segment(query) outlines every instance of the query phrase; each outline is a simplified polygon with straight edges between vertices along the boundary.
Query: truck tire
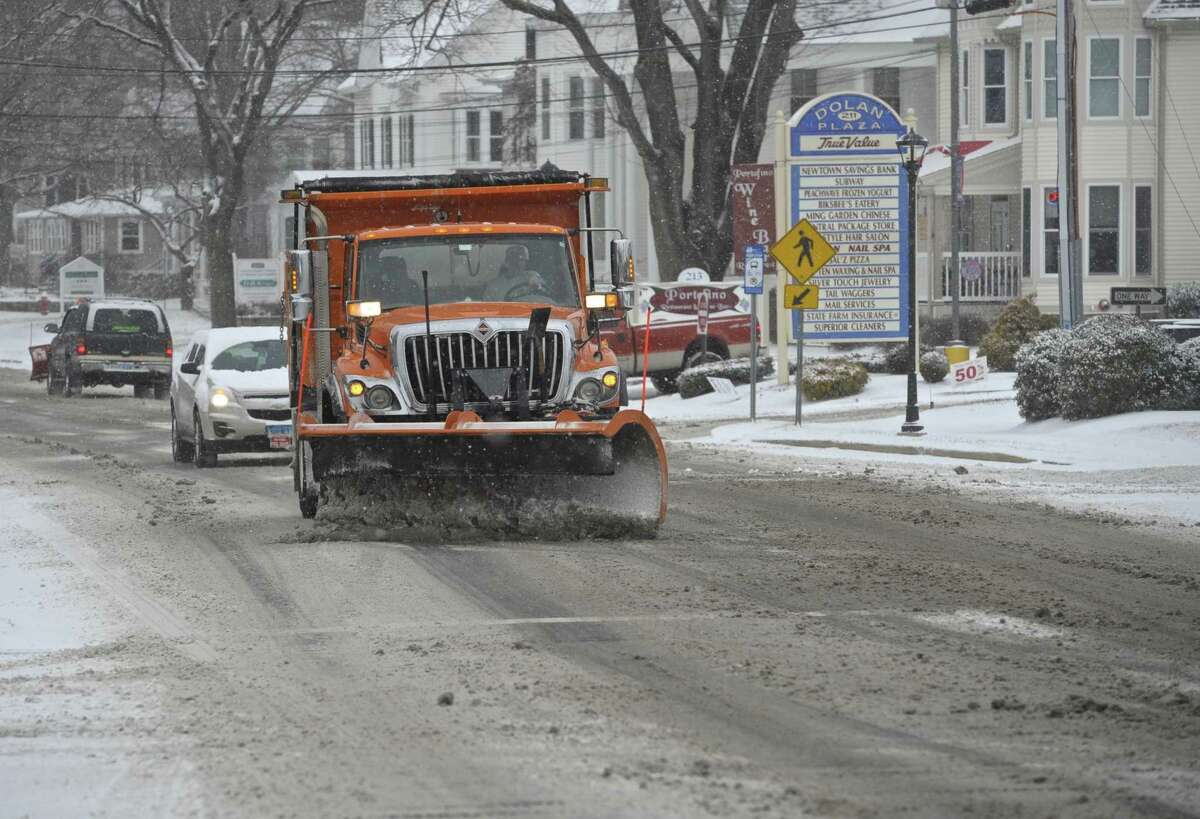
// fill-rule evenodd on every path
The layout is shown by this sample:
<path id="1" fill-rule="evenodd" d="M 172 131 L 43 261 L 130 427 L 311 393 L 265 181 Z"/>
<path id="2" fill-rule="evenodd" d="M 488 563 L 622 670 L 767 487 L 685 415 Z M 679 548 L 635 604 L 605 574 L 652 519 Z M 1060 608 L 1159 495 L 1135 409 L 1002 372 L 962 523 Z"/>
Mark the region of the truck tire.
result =
<path id="1" fill-rule="evenodd" d="M 67 397 L 77 397 L 81 395 L 83 387 L 83 382 L 82 373 L 73 371 L 68 363 L 66 370 L 65 377 L 65 382 L 62 394 Z"/>
<path id="2" fill-rule="evenodd" d="M 706 353 L 700 346 L 690 347 L 685 354 L 684 369 L 690 369 L 702 364 L 713 363 L 728 360 L 728 353 L 721 345 L 710 344 Z"/>
<path id="3" fill-rule="evenodd" d="M 217 454 L 210 450 L 204 439 L 203 430 L 198 411 L 194 411 L 193 415 L 194 431 L 193 454 L 193 463 L 198 468 L 209 468 L 215 466 L 217 462 Z"/>
<path id="4" fill-rule="evenodd" d="M 53 367 L 49 366 L 47 374 L 47 389 L 48 395 L 55 396 L 59 396 L 63 395 L 65 386 L 65 379 L 57 375 Z"/>

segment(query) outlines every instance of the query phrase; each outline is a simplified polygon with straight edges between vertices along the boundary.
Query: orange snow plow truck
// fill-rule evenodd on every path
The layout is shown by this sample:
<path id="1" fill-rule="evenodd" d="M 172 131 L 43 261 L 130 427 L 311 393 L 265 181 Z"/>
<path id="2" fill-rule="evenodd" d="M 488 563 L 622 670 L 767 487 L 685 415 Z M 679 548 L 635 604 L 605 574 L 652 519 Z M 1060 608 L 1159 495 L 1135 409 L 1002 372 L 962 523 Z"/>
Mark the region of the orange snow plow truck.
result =
<path id="1" fill-rule="evenodd" d="M 591 195 L 608 189 L 607 180 L 545 166 L 538 171 L 436 175 L 301 178 L 281 199 L 293 208 L 293 248 L 285 260 L 285 315 L 291 388 L 294 481 L 302 515 L 387 525 L 492 527 L 535 534 L 562 531 L 601 537 L 654 532 L 665 517 L 667 469 L 663 445 L 651 420 L 629 407 L 624 374 L 600 332 L 633 306 L 634 265 L 630 241 L 591 225 Z M 596 271 L 593 251 L 601 241 L 609 241 L 607 270 Z"/>

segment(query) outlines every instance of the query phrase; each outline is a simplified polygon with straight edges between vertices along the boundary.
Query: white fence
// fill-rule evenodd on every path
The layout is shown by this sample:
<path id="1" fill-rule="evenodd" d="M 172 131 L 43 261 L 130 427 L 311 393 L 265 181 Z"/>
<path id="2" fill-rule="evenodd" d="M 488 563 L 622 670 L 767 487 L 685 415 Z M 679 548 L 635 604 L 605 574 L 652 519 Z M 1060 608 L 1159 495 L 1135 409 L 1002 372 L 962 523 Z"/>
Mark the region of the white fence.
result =
<path id="1" fill-rule="evenodd" d="M 1020 253 L 998 252 L 960 252 L 959 259 L 960 300 L 980 302 L 1005 302 L 1021 296 L 1022 262 Z M 943 256 L 942 272 L 944 300 L 952 299 L 951 274 L 951 254 L 947 251 Z"/>

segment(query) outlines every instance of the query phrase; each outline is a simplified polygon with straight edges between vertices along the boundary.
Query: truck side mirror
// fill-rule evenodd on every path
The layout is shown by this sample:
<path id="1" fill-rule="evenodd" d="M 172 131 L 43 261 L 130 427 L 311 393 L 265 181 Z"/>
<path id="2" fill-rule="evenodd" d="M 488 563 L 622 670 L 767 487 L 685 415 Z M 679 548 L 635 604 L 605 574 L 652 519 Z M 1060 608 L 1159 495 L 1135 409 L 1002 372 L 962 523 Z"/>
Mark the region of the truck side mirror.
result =
<path id="1" fill-rule="evenodd" d="M 611 280 L 614 288 L 620 288 L 627 285 L 631 285 L 635 280 L 635 274 L 633 250 L 631 240 L 621 238 L 611 240 L 609 257 L 611 269 Z"/>
<path id="2" fill-rule="evenodd" d="M 56 334 L 59 332 L 59 328 L 57 324 L 53 323 L 48 323 L 44 325 L 43 330 L 44 332 L 52 334 Z"/>

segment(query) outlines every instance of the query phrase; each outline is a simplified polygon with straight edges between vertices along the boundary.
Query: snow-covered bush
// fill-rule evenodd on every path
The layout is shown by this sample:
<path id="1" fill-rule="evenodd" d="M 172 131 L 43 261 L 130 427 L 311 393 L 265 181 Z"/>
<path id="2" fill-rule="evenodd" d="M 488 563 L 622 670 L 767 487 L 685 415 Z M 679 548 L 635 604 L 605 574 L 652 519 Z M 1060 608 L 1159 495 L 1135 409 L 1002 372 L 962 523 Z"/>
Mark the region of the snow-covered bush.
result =
<path id="1" fill-rule="evenodd" d="M 1179 344 L 1171 351 L 1169 362 L 1169 386 L 1160 406 L 1164 410 L 1200 410 L 1200 336 Z"/>
<path id="2" fill-rule="evenodd" d="M 909 372 L 909 350 L 907 342 L 889 344 L 884 354 L 884 367 L 882 371 L 894 375 L 903 375 Z M 933 349 L 923 344 L 918 353 L 918 367 L 920 355 Z"/>
<path id="3" fill-rule="evenodd" d="M 844 359 L 834 358 L 825 358 L 805 363 L 802 384 L 803 394 L 806 400 L 815 401 L 843 397 L 860 393 L 869 380 L 869 375 L 864 365 Z"/>
<path id="4" fill-rule="evenodd" d="M 1015 357 L 1018 350 L 1040 332 L 1052 326 L 1028 297 L 1012 300 L 1004 307 L 993 326 L 981 340 L 979 344 L 979 355 L 987 357 L 989 369 L 1000 371 L 1012 371 L 1015 367 Z"/>
<path id="5" fill-rule="evenodd" d="M 683 371 L 679 375 L 677 379 L 678 390 L 681 397 L 687 399 L 714 392 L 707 379 L 710 376 L 730 379 L 735 385 L 749 384 L 751 379 L 750 357 L 747 357 L 703 364 Z M 774 359 L 768 356 L 759 357 L 757 375 L 760 381 L 774 374 Z"/>
<path id="6" fill-rule="evenodd" d="M 1059 394 L 1062 416 L 1070 420 L 1099 417 L 1126 412 L 1153 409 L 1161 404 L 1170 384 L 1170 357 L 1175 344 L 1164 332 L 1129 314 L 1108 314 L 1093 317 L 1074 329 L 1061 357 Z"/>
<path id="7" fill-rule="evenodd" d="M 1176 284 L 1170 287 L 1167 294 L 1166 312 L 1169 317 L 1176 318 L 1200 318 L 1200 282 L 1187 282 Z"/>
<path id="8" fill-rule="evenodd" d="M 969 346 L 976 346 L 989 329 L 989 322 L 985 317 L 971 312 L 965 312 L 960 315 L 959 338 L 954 338 L 952 317 L 944 316 L 922 321 L 919 327 L 922 346 L 943 346 L 959 339 Z"/>
<path id="9" fill-rule="evenodd" d="M 1026 420 L 1033 421 L 1054 417 L 1060 413 L 1059 385 L 1062 354 L 1071 337 L 1069 332 L 1059 329 L 1051 329 L 1039 334 L 1020 348 L 1016 356 L 1016 400 L 1020 413 Z"/>
<path id="10" fill-rule="evenodd" d="M 921 356 L 919 362 L 919 370 L 922 377 L 927 383 L 937 383 L 943 381 L 949 372 L 949 363 L 947 357 L 940 351 L 928 351 Z"/>

